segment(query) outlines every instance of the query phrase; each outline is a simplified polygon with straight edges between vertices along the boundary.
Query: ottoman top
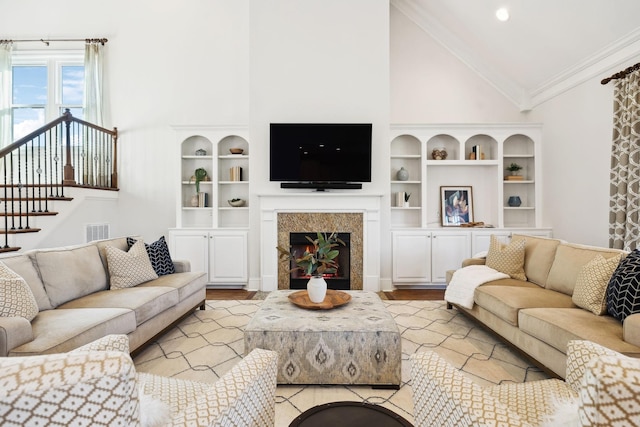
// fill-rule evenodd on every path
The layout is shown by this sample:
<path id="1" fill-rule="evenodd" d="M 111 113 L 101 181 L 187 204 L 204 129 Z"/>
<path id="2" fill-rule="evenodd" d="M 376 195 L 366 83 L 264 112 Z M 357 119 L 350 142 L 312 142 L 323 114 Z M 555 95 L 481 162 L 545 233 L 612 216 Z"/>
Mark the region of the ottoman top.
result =
<path id="1" fill-rule="evenodd" d="M 344 291 L 351 295 L 351 301 L 345 305 L 328 310 L 310 310 L 298 307 L 289 300 L 288 295 L 297 291 L 289 290 L 280 290 L 271 292 L 245 328 L 245 332 L 270 331 L 352 331 L 398 332 L 397 325 L 380 298 L 375 292 L 359 291 Z"/>

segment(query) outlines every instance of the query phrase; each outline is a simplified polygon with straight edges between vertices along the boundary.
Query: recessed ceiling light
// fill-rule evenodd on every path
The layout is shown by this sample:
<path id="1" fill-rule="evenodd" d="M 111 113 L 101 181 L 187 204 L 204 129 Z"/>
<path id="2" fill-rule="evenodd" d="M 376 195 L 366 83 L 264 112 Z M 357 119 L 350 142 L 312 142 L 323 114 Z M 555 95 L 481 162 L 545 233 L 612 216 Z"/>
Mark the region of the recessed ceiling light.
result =
<path id="1" fill-rule="evenodd" d="M 507 21 L 509 18 L 509 13 L 507 9 L 505 8 L 500 8 L 496 11 L 496 15 L 497 19 L 503 22 Z"/>

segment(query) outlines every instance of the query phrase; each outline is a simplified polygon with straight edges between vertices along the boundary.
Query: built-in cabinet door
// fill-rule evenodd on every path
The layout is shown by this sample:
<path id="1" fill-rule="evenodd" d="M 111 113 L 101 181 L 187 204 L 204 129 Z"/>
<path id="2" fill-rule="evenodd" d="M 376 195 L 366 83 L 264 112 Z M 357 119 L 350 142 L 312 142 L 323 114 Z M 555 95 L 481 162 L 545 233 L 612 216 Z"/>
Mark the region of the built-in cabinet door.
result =
<path id="1" fill-rule="evenodd" d="M 209 276 L 209 282 L 216 284 L 221 284 L 248 283 L 248 277 L 247 247 L 248 233 L 245 231 L 227 231 L 218 230 L 210 232 L 209 237 L 210 242 L 209 251 L 209 261 L 210 265 Z"/>
<path id="2" fill-rule="evenodd" d="M 169 247 L 172 258 L 187 260 L 191 262 L 191 271 L 202 271 L 207 273 L 207 282 L 216 285 L 231 285 L 246 284 L 248 280 L 248 232 L 244 230 L 174 229 L 169 231 Z"/>
<path id="3" fill-rule="evenodd" d="M 425 283 L 431 281 L 431 232 L 409 231 L 394 231 L 393 236 L 392 250 L 393 252 L 393 282 L 421 282 Z"/>
<path id="4" fill-rule="evenodd" d="M 209 274 L 209 234 L 207 230 L 171 230 L 169 233 L 169 246 L 171 257 L 176 260 L 188 260 L 191 265 L 191 271 L 201 271 Z"/>
<path id="5" fill-rule="evenodd" d="M 431 261 L 432 267 L 431 278 L 431 282 L 438 283 L 446 283 L 446 272 L 449 270 L 455 270 L 460 268 L 463 260 L 470 257 L 471 237 L 469 232 L 449 232 L 443 231 L 441 232 L 433 232 L 431 242 Z"/>

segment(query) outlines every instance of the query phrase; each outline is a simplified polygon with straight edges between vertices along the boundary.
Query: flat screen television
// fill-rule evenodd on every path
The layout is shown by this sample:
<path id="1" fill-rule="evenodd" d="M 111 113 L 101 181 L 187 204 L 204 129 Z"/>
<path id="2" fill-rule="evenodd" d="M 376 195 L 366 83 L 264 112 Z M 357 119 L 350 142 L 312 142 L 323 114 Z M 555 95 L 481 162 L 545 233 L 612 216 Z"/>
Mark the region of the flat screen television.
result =
<path id="1" fill-rule="evenodd" d="M 314 188 L 318 190 L 329 188 L 362 188 L 362 182 L 371 182 L 372 123 L 270 123 L 270 180 L 280 182 L 282 188 Z"/>

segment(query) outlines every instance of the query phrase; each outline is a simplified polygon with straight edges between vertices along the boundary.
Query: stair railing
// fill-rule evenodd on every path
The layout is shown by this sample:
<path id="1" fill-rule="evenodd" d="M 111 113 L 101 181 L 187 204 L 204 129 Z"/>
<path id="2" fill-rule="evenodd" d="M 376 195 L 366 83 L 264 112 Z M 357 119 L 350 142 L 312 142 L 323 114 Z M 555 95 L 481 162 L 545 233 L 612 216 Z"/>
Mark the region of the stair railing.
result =
<path id="1" fill-rule="evenodd" d="M 118 186 L 117 161 L 117 145 L 118 133 L 117 128 L 110 130 L 76 118 L 66 109 L 63 115 L 0 150 L 0 167 L 2 171 L 4 196 L 0 202 L 4 202 L 4 248 L 9 248 L 8 235 L 24 229 L 30 229 L 29 214 L 49 212 L 49 200 L 64 198 L 64 188 L 69 186 L 108 189 L 116 190 Z"/>

